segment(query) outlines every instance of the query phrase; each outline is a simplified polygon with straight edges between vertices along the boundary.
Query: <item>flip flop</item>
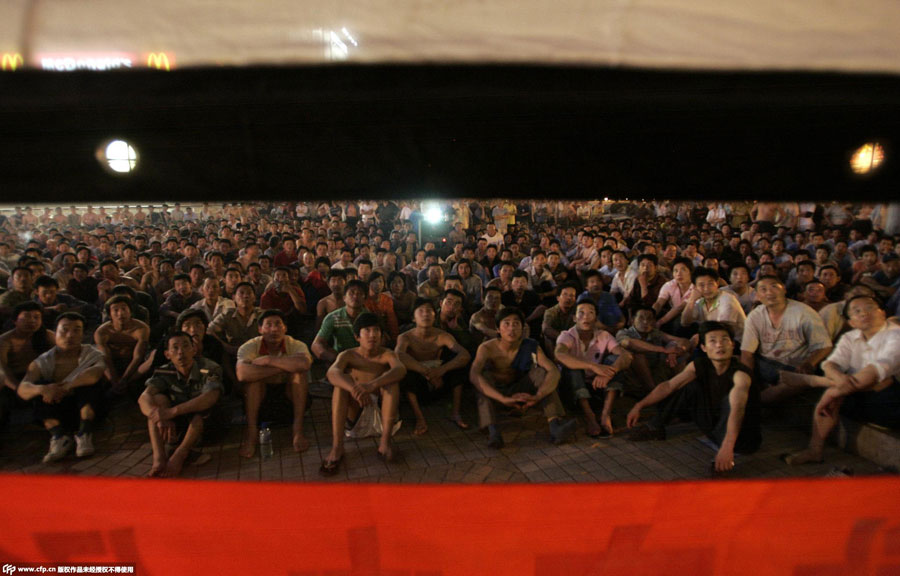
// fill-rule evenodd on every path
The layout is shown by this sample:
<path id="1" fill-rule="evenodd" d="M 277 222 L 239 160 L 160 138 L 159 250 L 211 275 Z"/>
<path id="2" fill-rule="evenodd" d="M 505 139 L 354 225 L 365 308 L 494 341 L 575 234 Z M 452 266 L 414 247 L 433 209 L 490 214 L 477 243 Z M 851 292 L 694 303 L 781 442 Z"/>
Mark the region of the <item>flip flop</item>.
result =
<path id="1" fill-rule="evenodd" d="M 779 455 L 779 459 L 786 464 L 790 466 L 794 466 L 793 461 L 795 454 L 791 453 L 783 453 Z M 817 460 L 809 460 L 801 463 L 795 465 L 814 464 L 820 464 L 824 463 L 824 458 Z"/>
<path id="2" fill-rule="evenodd" d="M 320 475 L 329 477 L 337 474 L 339 470 L 340 464 L 343 458 L 343 454 L 336 460 L 332 460 L 324 459 L 319 469 Z"/>
<path id="3" fill-rule="evenodd" d="M 455 417 L 451 417 L 447 419 L 457 426 L 457 428 L 464 430 L 468 430 L 472 427 L 464 421 L 463 421 L 461 417 L 453 418 Z"/>

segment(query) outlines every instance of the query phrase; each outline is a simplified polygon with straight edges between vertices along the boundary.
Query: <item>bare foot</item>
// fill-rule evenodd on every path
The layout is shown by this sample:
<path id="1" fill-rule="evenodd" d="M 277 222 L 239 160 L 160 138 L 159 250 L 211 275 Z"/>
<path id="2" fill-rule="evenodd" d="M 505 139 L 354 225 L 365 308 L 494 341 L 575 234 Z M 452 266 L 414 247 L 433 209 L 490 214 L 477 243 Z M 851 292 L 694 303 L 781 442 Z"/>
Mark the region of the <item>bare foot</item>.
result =
<path id="1" fill-rule="evenodd" d="M 818 464 L 824 462 L 822 453 L 810 449 L 806 449 L 796 453 L 782 455 L 782 459 L 787 465 L 794 466 L 805 464 Z"/>
<path id="2" fill-rule="evenodd" d="M 248 429 L 241 447 L 238 454 L 245 458 L 250 458 L 254 457 L 256 449 L 256 442 L 257 438 L 254 430 Z"/>
<path id="3" fill-rule="evenodd" d="M 154 459 L 150 470 L 147 475 L 148 478 L 162 477 L 164 473 L 166 466 L 166 461 Z"/>
<path id="4" fill-rule="evenodd" d="M 298 453 L 306 451 L 310 445 L 301 432 L 298 432 L 293 435 L 293 450 Z"/>
<path id="5" fill-rule="evenodd" d="M 394 453 L 392 444 L 389 442 L 386 447 L 384 446 L 379 446 L 378 453 L 379 458 L 386 462 L 392 462 L 394 459 Z"/>
<path id="6" fill-rule="evenodd" d="M 599 424 L 594 420 L 588 420 L 586 424 L 586 432 L 588 436 L 593 437 L 597 437 L 601 435 L 603 430 Z"/>
<path id="7" fill-rule="evenodd" d="M 421 436 L 427 433 L 428 427 L 426 422 L 423 418 L 422 420 L 417 420 L 414 430 L 414 435 Z"/>
<path id="8" fill-rule="evenodd" d="M 451 416 L 450 421 L 453 422 L 456 426 L 462 430 L 468 430 L 471 426 L 465 422 L 461 415 L 456 415 Z"/>
<path id="9" fill-rule="evenodd" d="M 167 464 L 165 473 L 167 478 L 175 478 L 179 476 L 181 472 L 183 465 L 184 461 L 184 457 L 179 455 L 177 453 L 170 458 Z"/>

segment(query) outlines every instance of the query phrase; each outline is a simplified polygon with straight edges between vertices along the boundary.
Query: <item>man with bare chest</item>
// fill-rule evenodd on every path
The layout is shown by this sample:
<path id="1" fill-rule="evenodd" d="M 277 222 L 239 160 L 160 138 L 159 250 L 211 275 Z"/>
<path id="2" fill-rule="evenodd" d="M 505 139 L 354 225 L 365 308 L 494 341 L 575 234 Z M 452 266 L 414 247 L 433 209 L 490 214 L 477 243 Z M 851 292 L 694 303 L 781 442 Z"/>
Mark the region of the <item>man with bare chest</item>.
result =
<path id="1" fill-rule="evenodd" d="M 317 305 L 316 318 L 316 329 L 320 328 L 325 317 L 330 313 L 344 306 L 344 290 L 346 282 L 346 278 L 344 270 L 336 269 L 330 269 L 327 284 L 332 293 L 318 301 Z"/>
<path id="2" fill-rule="evenodd" d="M 524 315 L 519 309 L 510 307 L 502 310 L 498 315 L 499 337 L 485 342 L 479 346 L 470 370 L 470 379 L 479 393 L 478 402 L 479 428 L 487 428 L 489 436 L 488 447 L 503 448 L 504 442 L 496 423 L 495 403 L 523 412 L 539 403 L 549 424 L 551 440 L 556 444 L 562 444 L 573 438 L 576 424 L 575 420 L 562 421 L 565 412 L 557 392 L 560 374 L 557 368 L 542 351 L 535 340 L 523 337 Z"/>
<path id="3" fill-rule="evenodd" d="M 406 374 L 406 369 L 395 352 L 381 346 L 382 332 L 378 317 L 370 312 L 363 312 L 353 322 L 353 332 L 360 346 L 341 351 L 325 375 L 334 388 L 332 403 L 332 448 L 320 467 L 320 475 L 332 476 L 338 473 L 344 452 L 343 448 L 345 425 L 349 412 L 354 420 L 363 408 L 373 401 L 373 394 L 381 395 L 381 418 L 382 430 L 377 455 L 385 461 L 392 461 L 395 457 L 391 441 L 391 434 L 398 415 L 400 391 L 399 383 Z"/>
<path id="4" fill-rule="evenodd" d="M 132 317 L 131 302 L 127 296 L 118 295 L 109 299 L 106 304 L 106 310 L 111 320 L 99 326 L 94 335 L 95 344 L 104 355 L 106 362 L 106 376 L 111 385 L 112 393 L 123 394 L 131 383 L 136 383 L 140 376 L 138 368 L 142 362 L 147 349 L 150 333 L 150 329 L 148 325 Z"/>
<path id="5" fill-rule="evenodd" d="M 420 401 L 427 401 L 437 397 L 448 389 L 452 389 L 453 404 L 451 419 L 460 429 L 466 430 L 470 427 L 463 419 L 460 413 L 462 387 L 466 380 L 465 367 L 471 359 L 469 352 L 448 332 L 434 327 L 435 311 L 433 300 L 419 297 L 415 300 L 413 308 L 415 327 L 399 336 L 395 350 L 408 371 L 400 386 L 405 392 L 416 417 L 415 435 L 424 435 L 427 431 L 427 423 L 420 406 Z"/>
<path id="6" fill-rule="evenodd" d="M 55 340 L 52 331 L 42 329 L 42 312 L 41 305 L 33 301 L 26 301 L 15 307 L 13 314 L 14 328 L 0 336 L 0 387 L 0 425 L 5 424 L 15 403 L 17 389 L 31 362 L 41 354 L 54 346 Z"/>
<path id="7" fill-rule="evenodd" d="M 758 202 L 750 209 L 750 215 L 753 222 L 759 224 L 759 232 L 774 234 L 777 230 L 774 223 L 781 217 L 783 218 L 783 213 L 778 203 L 768 202 Z"/>

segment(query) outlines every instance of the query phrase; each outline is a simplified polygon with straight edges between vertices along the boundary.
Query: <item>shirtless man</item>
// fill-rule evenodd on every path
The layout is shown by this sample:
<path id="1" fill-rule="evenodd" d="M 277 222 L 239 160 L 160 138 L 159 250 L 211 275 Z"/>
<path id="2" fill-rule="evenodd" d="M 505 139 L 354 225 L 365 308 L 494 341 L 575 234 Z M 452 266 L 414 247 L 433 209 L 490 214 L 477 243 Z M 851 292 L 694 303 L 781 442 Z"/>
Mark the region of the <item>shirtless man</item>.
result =
<path id="1" fill-rule="evenodd" d="M 85 320 L 82 316 L 73 312 L 65 312 L 58 317 L 55 338 L 55 346 L 35 359 L 30 365 L 18 389 L 18 396 L 25 400 L 35 399 L 35 417 L 43 422 L 45 427 L 51 434 L 50 449 L 43 459 L 44 464 L 60 460 L 71 450 L 73 443 L 72 437 L 64 432 L 63 421 L 76 415 L 80 418 L 79 430 L 75 437 L 76 457 L 87 457 L 94 453 L 92 435 L 95 410 L 100 395 L 97 384 L 102 377 L 105 369 L 103 354 L 92 346 L 82 344 Z"/>
<path id="2" fill-rule="evenodd" d="M 443 330 L 434 327 L 435 310 L 433 300 L 421 297 L 416 299 L 413 308 L 415 328 L 399 335 L 395 351 L 408 371 L 401 385 L 407 396 L 416 418 L 414 434 L 420 436 L 427 432 L 427 423 L 419 403 L 419 398 L 433 398 L 448 388 L 452 388 L 452 408 L 451 421 L 464 431 L 470 427 L 463 419 L 460 412 L 463 385 L 466 379 L 464 368 L 472 358 L 469 352 L 451 335 Z"/>
<path id="3" fill-rule="evenodd" d="M 303 434 L 303 418 L 306 406 L 308 386 L 308 374 L 312 359 L 305 344 L 287 335 L 287 325 L 283 312 L 269 309 L 263 312 L 258 321 L 260 336 L 247 341 L 237 352 L 237 379 L 245 384 L 247 427 L 244 442 L 239 454 L 250 459 L 255 453 L 259 412 L 269 384 L 284 384 L 286 394 L 293 403 L 293 448 L 295 452 L 303 452 L 310 446 Z"/>
<path id="4" fill-rule="evenodd" d="M 488 447 L 500 449 L 505 445 L 496 422 L 495 401 L 513 410 L 525 411 L 539 403 L 549 424 L 551 439 L 555 445 L 565 443 L 574 436 L 576 424 L 575 420 L 562 421 L 565 412 L 556 390 L 560 377 L 559 371 L 543 352 L 535 340 L 523 338 L 524 314 L 516 308 L 505 308 L 498 314 L 499 337 L 485 342 L 479 346 L 470 370 L 470 379 L 478 392 L 479 428 L 487 428 L 489 437 Z"/>
<path id="5" fill-rule="evenodd" d="M 111 385 L 112 392 L 118 394 L 124 393 L 130 383 L 135 382 L 139 375 L 138 369 L 144 358 L 149 340 L 150 332 L 149 326 L 143 322 L 132 318 L 131 301 L 127 296 L 117 295 L 109 299 L 105 306 L 111 320 L 99 326 L 94 335 L 95 344 L 104 355 L 106 360 L 105 376 Z"/>
<path id="6" fill-rule="evenodd" d="M 775 222 L 784 216 L 784 215 L 778 203 L 770 202 L 758 202 L 750 209 L 750 215 L 753 222 L 759 224 L 759 232 L 774 234 L 777 230 L 775 226 Z"/>
<path id="7" fill-rule="evenodd" d="M 316 330 L 320 328 L 325 317 L 330 313 L 344 306 L 344 290 L 346 283 L 346 278 L 344 270 L 336 269 L 332 269 L 329 273 L 327 284 L 331 294 L 319 300 L 317 305 L 316 320 Z"/>
<path id="8" fill-rule="evenodd" d="M 6 422 L 14 403 L 17 389 L 31 362 L 39 355 L 54 346 L 55 340 L 53 331 L 42 329 L 42 310 L 39 303 L 31 301 L 27 301 L 16 306 L 13 312 L 14 328 L 0 336 L 0 387 L 0 425 Z"/>
<path id="9" fill-rule="evenodd" d="M 334 388 L 332 403 L 332 448 L 320 468 L 320 475 L 329 476 L 337 475 L 343 456 L 343 449 L 345 425 L 350 408 L 356 416 L 362 408 L 372 402 L 371 394 L 378 393 L 381 397 L 382 432 L 378 450 L 379 458 L 389 462 L 393 460 L 395 455 L 391 443 L 391 433 L 397 419 L 400 395 L 399 382 L 406 374 L 406 369 L 395 352 L 381 346 L 382 333 L 377 316 L 368 312 L 362 312 L 353 323 L 353 331 L 360 346 L 341 351 L 325 375 Z"/>
<path id="10" fill-rule="evenodd" d="M 147 386 L 138 401 L 141 411 L 147 418 L 153 456 L 149 477 L 178 477 L 192 447 L 200 441 L 204 428 L 204 421 L 222 392 L 222 372 L 218 364 L 195 354 L 193 338 L 185 332 L 177 331 L 167 336 L 165 354 L 170 363 L 161 366 L 147 382 Z M 165 444 L 177 446 L 168 458 Z"/>

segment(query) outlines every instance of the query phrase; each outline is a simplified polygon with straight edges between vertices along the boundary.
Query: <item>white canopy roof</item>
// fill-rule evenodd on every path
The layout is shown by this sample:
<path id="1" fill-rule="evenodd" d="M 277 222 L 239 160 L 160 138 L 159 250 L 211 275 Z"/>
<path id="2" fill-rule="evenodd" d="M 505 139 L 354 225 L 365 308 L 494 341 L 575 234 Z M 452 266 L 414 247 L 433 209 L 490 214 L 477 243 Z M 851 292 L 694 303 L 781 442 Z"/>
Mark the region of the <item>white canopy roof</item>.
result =
<path id="1" fill-rule="evenodd" d="M 271 65 L 324 63 L 336 60 L 360 63 L 389 62 L 479 62 L 577 64 L 685 69 L 795 70 L 897 73 L 900 69 L 900 5 L 896 0 L 575 0 L 369 0 L 306 2 L 291 0 L 159 0 L 124 2 L 120 0 L 4 0 L 0 6 L 0 54 L 21 54 L 25 67 L 90 68 L 146 66 L 151 54 L 164 52 L 173 67 Z"/>

